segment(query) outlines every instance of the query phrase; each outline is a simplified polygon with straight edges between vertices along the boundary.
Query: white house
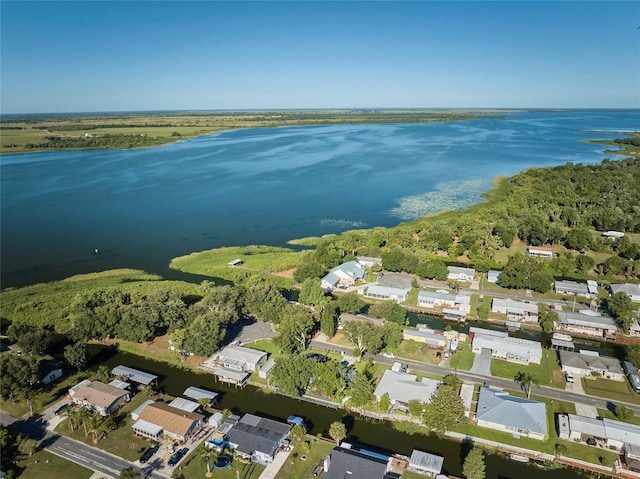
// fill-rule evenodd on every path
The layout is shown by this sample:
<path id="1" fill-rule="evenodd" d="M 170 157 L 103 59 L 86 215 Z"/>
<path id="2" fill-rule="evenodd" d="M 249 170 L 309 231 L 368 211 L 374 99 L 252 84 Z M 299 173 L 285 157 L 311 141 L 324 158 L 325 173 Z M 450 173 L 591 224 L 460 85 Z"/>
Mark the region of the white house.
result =
<path id="1" fill-rule="evenodd" d="M 412 452 L 407 470 L 421 474 L 434 479 L 442 470 L 444 459 L 443 457 L 414 449 Z"/>
<path id="2" fill-rule="evenodd" d="M 588 351 L 576 352 L 561 350 L 558 353 L 561 366 L 563 371 L 585 376 L 589 375 L 592 373 L 597 373 L 608 379 L 620 380 L 624 380 L 625 376 L 624 372 L 618 359 L 613 357 L 601 356 L 596 351 Z"/>
<path id="3" fill-rule="evenodd" d="M 417 376 L 407 373 L 390 370 L 386 370 L 377 387 L 374 392 L 378 402 L 384 394 L 388 394 L 391 404 L 395 406 L 404 407 L 412 400 L 417 400 L 423 403 L 429 403 L 432 396 L 436 391 L 441 382 L 437 380 L 424 377 L 421 381 L 417 381 Z"/>
<path id="4" fill-rule="evenodd" d="M 603 442 L 606 447 L 611 449 L 620 450 L 627 446 L 640 447 L 640 426 L 634 424 L 608 419 L 599 419 L 571 414 L 560 414 L 558 417 L 558 436 L 562 439 L 583 442 L 590 438 Z"/>
<path id="5" fill-rule="evenodd" d="M 640 284 L 625 283 L 623 284 L 614 284 L 610 285 L 611 293 L 614 294 L 620 292 L 627 294 L 631 298 L 632 302 L 640 303 Z"/>
<path id="6" fill-rule="evenodd" d="M 493 270 L 489 270 L 487 274 L 487 281 L 490 283 L 494 283 L 494 284 L 498 283 L 498 278 L 501 272 L 502 271 Z"/>
<path id="7" fill-rule="evenodd" d="M 585 283 L 580 283 L 573 281 L 555 281 L 555 291 L 557 294 L 570 295 L 576 295 L 590 298 L 597 296 L 598 292 L 597 287 L 597 282 L 590 280 Z"/>
<path id="8" fill-rule="evenodd" d="M 356 281 L 364 279 L 366 275 L 366 270 L 356 261 L 349 261 L 330 270 L 328 274 L 323 277 L 321 281 L 321 286 L 326 293 L 330 292 L 334 289 L 345 289 L 355 284 Z"/>
<path id="9" fill-rule="evenodd" d="M 507 332 L 488 330 L 480 328 L 471 327 L 469 331 L 469 336 L 472 337 L 472 351 L 477 354 L 482 353 L 482 349 L 488 349 L 492 351 L 492 356 L 506 361 L 526 364 L 540 364 L 542 356 L 542 348 L 539 342 L 517 338 L 509 337 Z"/>
<path id="10" fill-rule="evenodd" d="M 471 308 L 470 303 L 471 298 L 472 297 L 460 294 L 451 294 L 444 290 L 440 290 L 436 291 L 419 291 L 418 296 L 418 306 L 429 308 L 444 307 L 455 309 L 469 313 Z"/>
<path id="11" fill-rule="evenodd" d="M 553 331 L 570 334 L 574 334 L 604 338 L 615 336 L 616 330 L 616 324 L 612 317 L 600 315 L 589 310 L 584 310 L 579 312 L 567 311 L 558 311 L 559 319 Z"/>
<path id="12" fill-rule="evenodd" d="M 173 440 L 185 442 L 196 434 L 202 427 L 204 423 L 204 416 L 200 414 L 183 410 L 162 402 L 153 402 L 145 405 L 141 411 L 137 411 L 137 419 L 132 428 L 135 434 L 158 441 L 163 435 L 168 437 Z"/>
<path id="13" fill-rule="evenodd" d="M 467 282 L 472 282 L 476 274 L 475 269 L 471 268 L 458 267 L 452 266 L 447 266 L 448 271 L 447 280 L 457 280 Z"/>
<path id="14" fill-rule="evenodd" d="M 443 349 L 446 345 L 447 339 L 444 335 L 436 334 L 434 330 L 420 328 L 416 330 L 407 328 L 403 330 L 403 340 L 411 340 L 425 344 L 434 349 Z"/>
<path id="15" fill-rule="evenodd" d="M 529 247 L 528 249 L 528 253 L 530 257 L 537 257 L 547 259 L 553 259 L 553 251 L 537 248 Z"/>
<path id="16" fill-rule="evenodd" d="M 360 265 L 364 267 L 372 267 L 376 265 L 382 266 L 382 258 L 372 257 L 361 256 L 357 256 L 357 260 Z"/>
<path id="17" fill-rule="evenodd" d="M 228 345 L 217 353 L 217 363 L 227 369 L 238 371 L 255 372 L 258 368 L 267 361 L 267 353 L 253 349 L 235 345 Z"/>
<path id="18" fill-rule="evenodd" d="M 130 392 L 98 381 L 93 381 L 74 389 L 72 397 L 72 402 L 81 407 L 87 408 L 99 414 L 104 417 L 111 415 L 120 407 L 130 400 Z"/>
<path id="19" fill-rule="evenodd" d="M 373 284 L 367 287 L 364 296 L 367 297 L 386 300 L 393 300 L 399 303 L 401 303 L 405 301 L 411 289 L 384 286 L 376 284 Z"/>
<path id="20" fill-rule="evenodd" d="M 492 302 L 492 312 L 507 315 L 507 320 L 512 321 L 537 321 L 538 317 L 538 308 L 536 304 L 527 303 L 507 298 L 508 299 L 495 298 Z"/>
<path id="21" fill-rule="evenodd" d="M 548 434 L 545 403 L 512 396 L 506 392 L 492 389 L 482 386 L 480 390 L 476 414 L 476 418 L 478 426 L 489 428 L 510 433 L 519 436 L 541 440 L 545 439 Z"/>

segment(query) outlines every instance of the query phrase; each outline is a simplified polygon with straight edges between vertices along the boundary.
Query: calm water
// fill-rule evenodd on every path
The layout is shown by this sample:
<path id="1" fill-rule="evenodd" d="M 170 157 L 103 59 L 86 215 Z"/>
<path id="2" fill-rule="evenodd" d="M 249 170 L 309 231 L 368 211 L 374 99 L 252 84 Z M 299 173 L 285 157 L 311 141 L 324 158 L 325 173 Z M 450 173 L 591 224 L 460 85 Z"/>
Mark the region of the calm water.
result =
<path id="1" fill-rule="evenodd" d="M 98 355 L 93 359 L 112 368 L 120 364 L 136 367 L 159 376 L 159 387 L 165 393 L 179 397 L 187 387 L 192 385 L 209 389 L 221 393 L 222 397 L 217 407 L 241 413 L 253 413 L 276 419 L 285 420 L 291 414 L 303 417 L 312 434 L 323 433 L 327 438 L 330 424 L 335 421 L 344 421 L 348 428 L 348 440 L 356 441 L 365 445 L 374 446 L 377 450 L 402 453 L 410 456 L 414 448 L 445 456 L 444 469 L 449 473 L 461 477 L 462 467 L 461 443 L 420 434 L 408 435 L 395 430 L 387 423 L 351 415 L 342 410 L 336 410 L 273 394 L 265 393 L 260 389 L 249 386 L 243 389 L 238 389 L 215 382 L 213 375 L 183 370 L 133 354 L 91 346 L 91 353 Z M 536 479 L 543 476 L 547 479 L 580 479 L 585 477 L 574 471 L 564 470 L 543 471 L 533 466 L 511 461 L 497 455 L 489 455 L 486 460 L 486 479 Z"/>
<path id="2" fill-rule="evenodd" d="M 316 126 L 229 131 L 161 147 L 140 150 L 53 152 L 1 156 L 0 161 L 1 185 L 1 287 L 7 287 L 66 277 L 73 274 L 120 267 L 139 268 L 166 275 L 169 260 L 178 255 L 225 245 L 267 244 L 282 245 L 289 239 L 378 225 L 388 226 L 445 208 L 461 208 L 477 201 L 496 175 L 511 175 L 530 166 L 544 166 L 575 162 L 591 163 L 603 160 L 603 146 L 579 142 L 583 139 L 616 137 L 610 132 L 640 129 L 639 112 L 532 112 L 506 115 L 505 119 L 490 119 L 437 124 Z M 97 247 L 102 254 L 91 255 Z"/>

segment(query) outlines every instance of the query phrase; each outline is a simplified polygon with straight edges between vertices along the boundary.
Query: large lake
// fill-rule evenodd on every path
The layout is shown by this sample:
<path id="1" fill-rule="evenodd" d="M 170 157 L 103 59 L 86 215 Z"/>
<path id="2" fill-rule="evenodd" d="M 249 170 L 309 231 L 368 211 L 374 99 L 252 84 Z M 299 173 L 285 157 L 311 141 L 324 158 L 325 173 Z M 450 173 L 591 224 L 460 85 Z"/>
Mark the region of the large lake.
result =
<path id="1" fill-rule="evenodd" d="M 395 124 L 294 127 L 228 131 L 160 147 L 135 150 L 102 150 L 46 152 L 0 156 L 1 190 L 1 288 L 63 278 L 73 274 L 122 267 L 139 268 L 166 276 L 171 257 L 218 246 L 256 244 L 283 245 L 288 239 L 374 226 L 390 226 L 434 211 L 464 207 L 479 200 L 496 176 L 512 175 L 528 167 L 557 165 L 569 162 L 594 163 L 602 160 L 604 146 L 580 142 L 586 139 L 620 137 L 618 132 L 640 129 L 638 111 L 515 112 L 500 118 L 431 124 Z"/>

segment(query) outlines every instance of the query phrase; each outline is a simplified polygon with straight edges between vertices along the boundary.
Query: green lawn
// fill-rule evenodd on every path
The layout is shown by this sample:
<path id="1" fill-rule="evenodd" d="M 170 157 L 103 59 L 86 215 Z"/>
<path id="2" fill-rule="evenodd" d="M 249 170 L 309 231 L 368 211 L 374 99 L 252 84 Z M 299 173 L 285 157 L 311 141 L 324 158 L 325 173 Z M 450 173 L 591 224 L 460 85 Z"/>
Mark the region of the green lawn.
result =
<path id="1" fill-rule="evenodd" d="M 492 375 L 509 379 L 513 379 L 517 373 L 521 371 L 531 373 L 538 381 L 539 385 L 541 385 L 564 389 L 566 384 L 564 376 L 556 360 L 556 352 L 552 350 L 543 349 L 543 355 L 540 365 L 531 364 L 529 365 L 524 365 L 493 358 L 491 362 L 491 371 Z"/>
<path id="2" fill-rule="evenodd" d="M 618 401 L 636 404 L 640 405 L 640 398 L 638 394 L 633 391 L 627 381 L 617 381 L 600 378 L 582 378 L 582 383 L 585 393 L 595 396 L 600 397 L 614 401 Z"/>
<path id="3" fill-rule="evenodd" d="M 425 343 L 421 343 L 413 340 L 403 340 L 398 348 L 395 352 L 396 356 L 400 358 L 404 358 L 424 362 L 431 364 L 437 364 L 441 361 L 435 357 L 437 351 L 428 347 Z"/>
<path id="4" fill-rule="evenodd" d="M 204 445 L 201 445 L 195 449 L 175 471 L 173 477 L 183 477 L 187 479 L 196 478 L 204 478 L 207 471 L 204 453 L 210 453 L 209 459 L 211 465 L 217 457 L 219 453 L 205 449 Z M 254 463 L 246 463 L 234 458 L 232 464 L 229 468 L 221 470 L 210 468 L 214 471 L 212 477 L 216 479 L 253 479 L 258 479 L 265 467 Z"/>
<path id="5" fill-rule="evenodd" d="M 614 420 L 621 421 L 620 419 L 616 417 L 614 413 L 607 409 L 598 408 L 597 410 L 600 417 Z M 640 416 L 634 415 L 632 417 L 622 422 L 626 422 L 637 425 L 640 425 Z"/>
<path id="6" fill-rule="evenodd" d="M 473 365 L 475 357 L 475 353 L 472 352 L 471 341 L 467 341 L 463 346 L 462 351 L 458 351 L 454 354 L 452 356 L 450 360 L 450 367 L 453 368 L 466 371 L 469 371 Z"/>
<path id="7" fill-rule="evenodd" d="M 326 440 L 320 440 L 308 438 L 301 442 L 293 441 L 294 449 L 288 459 L 275 477 L 275 479 L 313 479 L 313 471 L 317 465 L 324 461 L 324 459 L 337 444 Z M 310 446 L 308 450 L 302 445 L 305 441 L 309 442 Z M 307 456 L 306 460 L 300 460 L 303 455 Z"/>
<path id="8" fill-rule="evenodd" d="M 88 469 L 43 450 L 40 450 L 31 456 L 19 461 L 18 467 L 24 468 L 20 476 L 23 479 L 41 479 L 45 478 L 68 479 L 83 479 L 92 477 L 93 471 Z"/>
<path id="9" fill-rule="evenodd" d="M 273 356 L 277 357 L 282 355 L 279 353 L 280 349 L 273 341 L 272 339 L 262 339 L 249 344 L 244 345 L 247 347 L 269 353 L 272 357 Z"/>

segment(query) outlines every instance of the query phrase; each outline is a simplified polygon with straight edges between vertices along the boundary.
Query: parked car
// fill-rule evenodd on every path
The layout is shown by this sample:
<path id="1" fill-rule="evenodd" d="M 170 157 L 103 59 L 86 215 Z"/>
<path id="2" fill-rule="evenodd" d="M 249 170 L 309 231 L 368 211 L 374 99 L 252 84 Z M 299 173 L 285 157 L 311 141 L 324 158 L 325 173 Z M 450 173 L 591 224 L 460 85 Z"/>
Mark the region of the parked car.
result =
<path id="1" fill-rule="evenodd" d="M 66 411 L 70 406 L 70 404 L 66 403 L 64 404 L 55 410 L 55 414 L 56 416 L 60 415 Z"/>
<path id="2" fill-rule="evenodd" d="M 573 372 L 567 372 L 565 373 L 566 381 L 570 383 L 574 383 L 574 377 L 572 373 Z"/>
<path id="3" fill-rule="evenodd" d="M 450 355 L 450 351 L 448 350 L 447 349 L 444 353 L 444 359 L 447 360 L 449 359 Z"/>
<path id="4" fill-rule="evenodd" d="M 159 446 L 156 445 L 147 449 L 142 455 L 139 460 L 142 464 L 146 463 L 158 450 Z"/>
<path id="5" fill-rule="evenodd" d="M 186 455 L 189 449 L 187 448 L 181 448 L 171 456 L 168 462 L 168 465 L 173 467 L 174 466 Z"/>
<path id="6" fill-rule="evenodd" d="M 395 354 L 390 352 L 385 352 L 384 354 L 383 352 L 383 357 L 388 358 L 395 358 Z"/>

